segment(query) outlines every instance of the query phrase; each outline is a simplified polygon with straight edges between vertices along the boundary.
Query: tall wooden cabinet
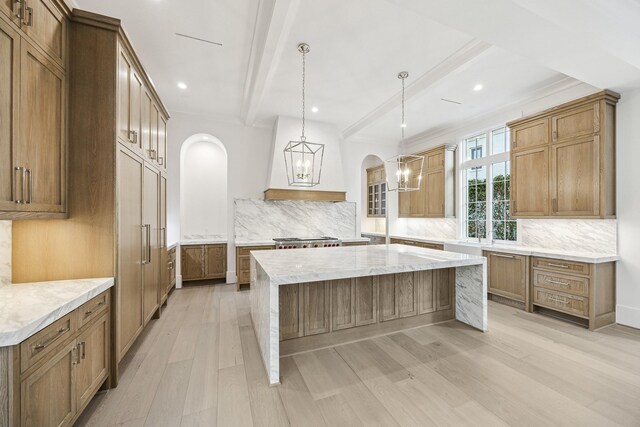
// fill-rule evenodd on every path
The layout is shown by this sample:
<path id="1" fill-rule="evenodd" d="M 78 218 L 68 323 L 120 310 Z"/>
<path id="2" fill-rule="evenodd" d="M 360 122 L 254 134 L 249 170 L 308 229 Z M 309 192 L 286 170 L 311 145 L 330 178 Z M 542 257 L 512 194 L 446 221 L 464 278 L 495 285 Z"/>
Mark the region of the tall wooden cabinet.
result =
<path id="1" fill-rule="evenodd" d="M 415 170 L 411 171 L 411 176 L 414 181 L 412 185 L 419 188 L 419 190 L 399 193 L 399 217 L 436 218 L 455 217 L 455 146 L 441 146 L 416 154 L 424 157 L 423 167 L 421 176 L 418 162 L 413 163 Z"/>
<path id="2" fill-rule="evenodd" d="M 140 133 L 136 143 L 132 142 L 145 122 L 153 126 L 153 113 L 142 107 L 146 94 L 150 96 L 151 108 L 166 121 L 168 114 L 117 20 L 74 9 L 69 26 L 70 52 L 92 52 L 92 55 L 69 55 L 69 68 L 74 77 L 69 84 L 69 220 L 13 221 L 13 279 L 17 282 L 96 277 L 115 277 L 111 322 L 114 326 L 112 333 L 111 385 L 116 385 L 118 364 L 154 314 L 159 315 L 160 305 L 168 287 L 162 280 L 167 280 L 166 229 L 166 174 L 163 166 L 148 158 Z"/>
<path id="3" fill-rule="evenodd" d="M 384 165 L 380 165 L 373 168 L 367 169 L 367 217 L 386 217 L 387 201 L 387 186 L 386 175 Z"/>
<path id="4" fill-rule="evenodd" d="M 66 45 L 67 39 L 67 15 L 69 11 L 63 1 L 38 0 L 30 2 L 26 8 L 23 1 L 4 2 L 0 17 L 0 219 L 51 218 L 63 218 L 66 214 L 67 179 L 66 174 L 67 119 L 66 115 L 68 86 Z"/>
<path id="5" fill-rule="evenodd" d="M 620 95 L 608 91 L 603 91 L 553 108 L 531 116 L 508 123 L 511 133 L 511 169 L 512 173 L 511 202 L 511 218 L 536 218 L 553 217 L 576 218 L 605 218 L 615 216 L 616 194 L 615 167 L 615 107 Z"/>

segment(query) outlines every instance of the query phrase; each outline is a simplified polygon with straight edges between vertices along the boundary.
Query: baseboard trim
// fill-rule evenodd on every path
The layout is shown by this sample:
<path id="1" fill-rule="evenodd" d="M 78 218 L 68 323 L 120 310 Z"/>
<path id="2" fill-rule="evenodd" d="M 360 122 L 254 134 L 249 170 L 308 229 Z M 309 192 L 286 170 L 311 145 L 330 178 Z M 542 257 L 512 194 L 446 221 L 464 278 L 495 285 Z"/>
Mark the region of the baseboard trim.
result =
<path id="1" fill-rule="evenodd" d="M 226 276 L 226 283 L 229 284 L 237 283 L 237 279 L 235 271 L 227 271 Z"/>
<path id="2" fill-rule="evenodd" d="M 176 278 L 176 289 L 182 288 L 182 275 L 177 275 Z"/>
<path id="3" fill-rule="evenodd" d="M 640 329 L 640 308 L 631 307 L 618 304 L 616 308 L 616 323 L 638 329 Z"/>

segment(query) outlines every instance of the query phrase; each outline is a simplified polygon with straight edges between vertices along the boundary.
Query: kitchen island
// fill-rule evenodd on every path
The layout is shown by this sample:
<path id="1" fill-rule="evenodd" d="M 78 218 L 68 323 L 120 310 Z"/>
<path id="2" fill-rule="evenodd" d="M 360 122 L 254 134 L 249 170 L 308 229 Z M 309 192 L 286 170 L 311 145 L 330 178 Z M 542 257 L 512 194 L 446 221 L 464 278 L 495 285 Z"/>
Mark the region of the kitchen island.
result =
<path id="1" fill-rule="evenodd" d="M 346 247 L 262 251 L 251 253 L 251 318 L 270 384 L 279 384 L 279 358 L 283 355 L 319 348 L 452 319 L 456 319 L 481 331 L 487 331 L 487 304 L 486 259 L 482 257 L 401 245 L 374 245 Z"/>

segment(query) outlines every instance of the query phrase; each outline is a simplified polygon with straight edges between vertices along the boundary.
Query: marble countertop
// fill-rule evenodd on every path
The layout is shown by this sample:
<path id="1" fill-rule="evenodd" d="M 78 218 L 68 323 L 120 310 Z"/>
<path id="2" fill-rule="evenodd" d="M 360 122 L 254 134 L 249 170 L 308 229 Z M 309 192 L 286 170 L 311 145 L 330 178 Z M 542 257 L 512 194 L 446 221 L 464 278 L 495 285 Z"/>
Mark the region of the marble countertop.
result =
<path id="1" fill-rule="evenodd" d="M 402 245 L 366 245 L 329 248 L 314 248 L 291 251 L 256 251 L 251 253 L 252 257 L 262 268 L 269 277 L 272 284 L 279 285 L 329 280 L 435 269 L 476 265 L 483 265 L 486 261 L 484 257 Z"/>
<path id="2" fill-rule="evenodd" d="M 67 314 L 114 285 L 114 278 L 96 278 L 88 279 L 12 284 L 0 287 L 0 347 L 16 345 Z"/>
<path id="3" fill-rule="evenodd" d="M 272 239 L 268 240 L 250 240 L 238 239 L 234 241 L 236 247 L 257 246 L 266 246 L 275 245 L 275 243 Z M 363 237 L 353 237 L 349 238 L 340 238 L 341 241 L 345 243 L 364 242 L 369 242 L 370 239 Z"/>
<path id="4" fill-rule="evenodd" d="M 618 261 L 620 258 L 617 254 L 587 252 L 578 250 L 574 251 L 536 247 L 516 244 L 494 244 L 474 242 L 463 240 L 423 237 L 417 237 L 405 235 L 389 235 L 393 238 L 412 240 L 420 242 L 445 244 L 479 248 L 483 250 L 531 256 L 547 257 L 571 261 L 590 263 L 594 264 Z M 371 232 L 363 232 L 360 234 L 384 237 L 385 233 Z"/>

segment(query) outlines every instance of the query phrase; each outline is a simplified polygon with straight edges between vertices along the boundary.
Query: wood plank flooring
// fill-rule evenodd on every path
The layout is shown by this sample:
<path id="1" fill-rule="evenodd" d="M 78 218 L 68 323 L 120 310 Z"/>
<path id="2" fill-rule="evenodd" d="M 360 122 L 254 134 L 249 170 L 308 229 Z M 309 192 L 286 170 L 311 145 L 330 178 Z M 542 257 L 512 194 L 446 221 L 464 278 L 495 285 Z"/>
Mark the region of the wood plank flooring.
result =
<path id="1" fill-rule="evenodd" d="M 390 426 L 610 426 L 640 426 L 640 331 L 620 326 L 611 326 L 595 333 L 554 319 L 489 302 L 489 332 L 484 334 L 453 321 L 292 356 L 281 359 L 282 385 L 269 388 L 250 320 L 248 292 L 235 292 L 234 285 L 213 285 L 184 288 L 174 291 L 161 318 L 153 321 L 123 361 L 119 387 L 96 396 L 76 424 L 80 426 L 323 426 L 371 425 Z"/>

